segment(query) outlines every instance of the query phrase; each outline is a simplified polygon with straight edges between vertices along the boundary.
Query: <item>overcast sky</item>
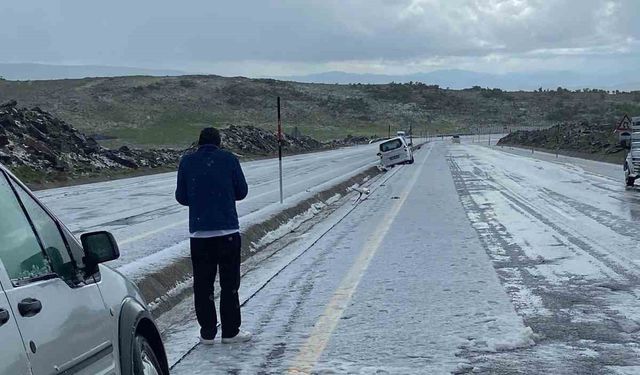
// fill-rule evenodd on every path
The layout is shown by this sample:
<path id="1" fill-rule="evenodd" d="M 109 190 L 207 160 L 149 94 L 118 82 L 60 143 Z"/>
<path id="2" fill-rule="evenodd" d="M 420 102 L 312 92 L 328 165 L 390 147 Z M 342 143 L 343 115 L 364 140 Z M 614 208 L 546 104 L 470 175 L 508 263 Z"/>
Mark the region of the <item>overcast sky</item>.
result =
<path id="1" fill-rule="evenodd" d="M 9 0 L 0 2 L 0 62 L 35 62 L 59 64 L 90 64 L 172 69 L 226 75 L 264 76 L 306 74 L 332 70 L 352 72 L 398 74 L 456 68 L 495 73 L 520 71 L 563 70 L 590 72 L 636 70 L 640 65 L 640 0 L 272 0 L 170 0 Z"/>

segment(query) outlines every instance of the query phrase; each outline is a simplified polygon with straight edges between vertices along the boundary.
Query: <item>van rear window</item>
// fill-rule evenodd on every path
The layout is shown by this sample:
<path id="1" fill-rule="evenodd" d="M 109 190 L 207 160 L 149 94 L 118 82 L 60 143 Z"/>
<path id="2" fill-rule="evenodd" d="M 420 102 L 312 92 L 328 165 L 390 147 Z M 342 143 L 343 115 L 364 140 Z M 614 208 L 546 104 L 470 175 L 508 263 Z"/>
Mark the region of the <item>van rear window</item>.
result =
<path id="1" fill-rule="evenodd" d="M 394 139 L 380 144 L 380 151 L 385 152 L 397 149 L 401 147 L 402 147 L 402 141 L 399 139 Z"/>

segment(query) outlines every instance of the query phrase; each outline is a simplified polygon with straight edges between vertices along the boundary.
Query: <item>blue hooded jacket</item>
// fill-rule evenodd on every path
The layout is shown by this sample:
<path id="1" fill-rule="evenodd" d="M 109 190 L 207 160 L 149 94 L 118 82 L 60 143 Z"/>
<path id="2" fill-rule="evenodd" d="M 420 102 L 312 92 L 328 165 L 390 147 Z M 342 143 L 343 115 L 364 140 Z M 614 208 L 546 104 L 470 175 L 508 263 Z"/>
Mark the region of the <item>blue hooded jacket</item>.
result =
<path id="1" fill-rule="evenodd" d="M 235 202 L 246 198 L 248 191 L 248 187 L 238 159 L 232 153 L 219 149 L 216 145 L 201 145 L 197 151 L 182 158 L 179 166 L 175 196 L 177 201 L 182 205 L 189 207 L 189 232 L 239 229 L 239 225 Z"/>

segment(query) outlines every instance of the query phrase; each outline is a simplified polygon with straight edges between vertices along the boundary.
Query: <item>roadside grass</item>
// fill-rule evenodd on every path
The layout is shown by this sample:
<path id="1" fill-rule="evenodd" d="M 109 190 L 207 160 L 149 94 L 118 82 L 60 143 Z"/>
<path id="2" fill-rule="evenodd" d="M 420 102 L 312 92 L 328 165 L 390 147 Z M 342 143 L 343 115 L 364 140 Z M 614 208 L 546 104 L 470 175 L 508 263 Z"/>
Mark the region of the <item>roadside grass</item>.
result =
<path id="1" fill-rule="evenodd" d="M 626 114 L 631 117 L 638 116 L 640 116 L 640 104 L 630 103 L 624 103 L 616 105 L 616 109 L 619 113 Z M 618 118 L 622 115 L 618 114 Z"/>
<path id="2" fill-rule="evenodd" d="M 325 125 L 311 124 L 290 124 L 283 129 L 287 133 L 291 133 L 296 125 L 302 134 L 321 141 L 328 141 L 338 139 L 342 139 L 350 135 L 353 136 L 379 137 L 386 136 L 387 132 L 387 126 L 382 124 L 368 123 L 359 123 L 343 124 L 334 123 Z"/>
<path id="3" fill-rule="evenodd" d="M 157 120 L 150 124 L 137 127 L 118 127 L 112 128 L 104 132 L 105 135 L 117 138 L 100 142 L 107 147 L 116 147 L 119 145 L 126 144 L 145 148 L 156 147 L 186 147 L 196 141 L 201 130 L 206 127 L 211 126 L 219 128 L 226 126 L 227 117 L 215 114 L 198 112 L 188 113 L 183 113 L 175 112 L 161 115 Z"/>
<path id="4" fill-rule="evenodd" d="M 463 132 L 468 131 L 467 127 L 460 127 L 456 122 L 449 120 L 441 119 L 436 121 L 429 126 L 428 130 L 430 134 L 437 134 L 441 133 L 450 134 Z"/>
<path id="5" fill-rule="evenodd" d="M 302 135 L 309 136 L 320 141 L 329 141 L 339 139 L 343 139 L 348 136 L 362 136 L 372 138 L 383 137 L 387 137 L 390 130 L 391 136 L 395 135 L 398 130 L 409 132 L 409 126 L 402 126 L 392 123 L 389 131 L 389 123 L 360 122 L 338 123 L 333 122 L 329 124 L 312 124 L 304 123 L 300 124 L 290 123 L 283 123 L 283 129 L 286 133 L 291 134 L 296 126 Z M 412 126 L 414 137 L 429 131 L 431 134 L 456 132 L 460 130 L 456 123 L 443 121 L 424 125 L 418 124 Z M 276 124 L 270 127 L 263 124 L 261 128 L 276 130 Z"/>
<path id="6" fill-rule="evenodd" d="M 240 119 L 229 113 L 223 114 L 203 112 L 167 112 L 151 122 L 134 127 L 113 127 L 101 133 L 112 139 L 100 140 L 101 144 L 106 147 L 115 148 L 124 145 L 146 148 L 172 147 L 176 148 L 187 147 L 197 139 L 202 128 L 209 126 L 224 128 L 232 124 L 241 126 L 252 125 L 276 133 L 277 123 L 274 118 L 273 124 L 262 121 L 253 121 L 249 118 Z M 356 137 L 386 137 L 389 131 L 389 123 L 385 122 L 355 121 L 337 121 L 333 119 L 319 118 L 317 122 L 290 122 L 283 118 L 283 131 L 288 134 L 292 134 L 296 126 L 301 134 L 324 142 L 337 139 L 342 139 L 350 135 Z M 440 120 L 427 124 L 415 124 L 413 128 L 414 136 L 427 131 L 432 134 L 441 133 L 453 133 L 461 130 L 453 121 Z M 391 123 L 391 136 L 400 130 L 408 131 L 409 127 Z"/>
<path id="7" fill-rule="evenodd" d="M 18 166 L 9 168 L 10 170 L 15 176 L 26 184 L 33 183 L 40 183 L 47 180 L 47 174 L 40 171 L 38 171 L 26 166 Z"/>

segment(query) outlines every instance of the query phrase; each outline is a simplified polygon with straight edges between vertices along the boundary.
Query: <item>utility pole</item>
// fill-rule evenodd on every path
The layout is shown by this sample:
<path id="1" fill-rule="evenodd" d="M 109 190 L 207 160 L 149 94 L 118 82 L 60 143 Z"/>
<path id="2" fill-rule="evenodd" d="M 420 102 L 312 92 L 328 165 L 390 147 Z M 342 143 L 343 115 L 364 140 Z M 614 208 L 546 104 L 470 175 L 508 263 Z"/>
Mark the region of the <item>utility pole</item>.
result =
<path id="1" fill-rule="evenodd" d="M 283 139 L 282 135 L 281 116 L 281 101 L 279 95 L 277 98 L 277 121 L 278 143 L 278 147 L 279 169 L 279 179 L 280 199 L 280 203 L 283 204 L 283 183 L 282 160 L 282 147 Z"/>
<path id="2" fill-rule="evenodd" d="M 389 123 L 388 128 L 388 138 L 391 138 L 391 126 Z"/>
<path id="3" fill-rule="evenodd" d="M 556 160 L 558 157 L 559 152 L 560 154 L 560 124 L 559 124 L 557 125 L 556 126 Z"/>
<path id="4" fill-rule="evenodd" d="M 412 128 L 412 124 L 410 124 L 409 133 L 410 143 L 412 146 L 413 142 Z"/>

